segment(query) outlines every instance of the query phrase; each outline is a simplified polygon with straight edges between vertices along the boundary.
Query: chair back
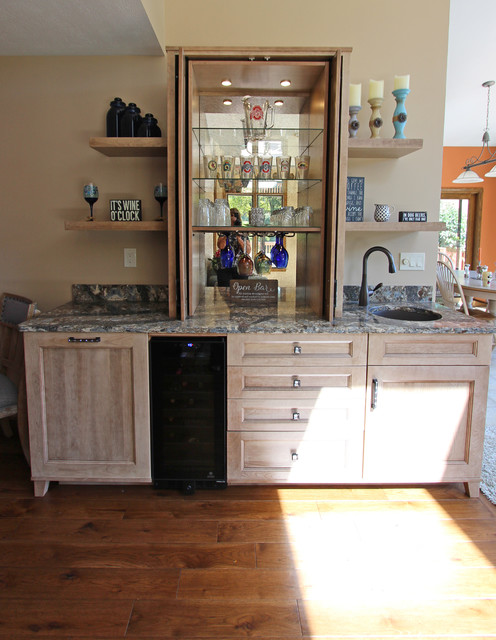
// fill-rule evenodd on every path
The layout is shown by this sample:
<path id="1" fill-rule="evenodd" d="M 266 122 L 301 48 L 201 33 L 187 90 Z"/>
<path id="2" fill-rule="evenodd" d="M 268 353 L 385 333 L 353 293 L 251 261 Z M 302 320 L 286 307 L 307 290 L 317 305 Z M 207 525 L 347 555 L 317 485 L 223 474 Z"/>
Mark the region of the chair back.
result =
<path id="1" fill-rule="evenodd" d="M 18 324 L 30 318 L 34 315 L 35 303 L 31 300 L 17 295 L 4 293 L 0 298 L 0 372 L 3 373 L 17 386 L 23 373 L 24 362 L 23 343 L 23 337 L 18 328 Z"/>
<path id="2" fill-rule="evenodd" d="M 452 265 L 451 261 L 448 256 L 438 255 L 436 274 L 437 287 L 445 305 L 456 310 L 461 302 L 461 309 L 466 315 L 470 315 L 468 309 L 463 291 L 459 283 Z"/>

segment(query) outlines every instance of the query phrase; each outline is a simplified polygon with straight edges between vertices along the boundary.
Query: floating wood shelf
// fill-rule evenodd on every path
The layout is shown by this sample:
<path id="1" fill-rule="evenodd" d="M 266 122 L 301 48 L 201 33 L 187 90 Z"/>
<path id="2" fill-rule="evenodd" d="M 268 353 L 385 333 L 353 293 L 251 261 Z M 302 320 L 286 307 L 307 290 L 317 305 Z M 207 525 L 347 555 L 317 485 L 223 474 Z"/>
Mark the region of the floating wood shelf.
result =
<path id="1" fill-rule="evenodd" d="M 423 139 L 372 139 L 348 138 L 348 156 L 351 158 L 399 158 L 419 150 L 423 148 Z"/>
<path id="2" fill-rule="evenodd" d="M 165 138 L 153 137 L 114 137 L 90 137 L 89 146 L 105 155 L 112 157 L 156 157 L 165 156 L 167 147 Z"/>
<path id="3" fill-rule="evenodd" d="M 84 231 L 167 231 L 167 225 L 165 221 L 155 221 L 127 222 L 99 221 L 95 220 L 91 221 L 81 220 L 83 221 L 65 221 L 65 230 Z"/>
<path id="4" fill-rule="evenodd" d="M 377 232 L 437 232 L 445 230 L 446 226 L 444 222 L 372 222 L 345 222 L 345 231 L 364 231 L 368 232 L 372 231 Z"/>

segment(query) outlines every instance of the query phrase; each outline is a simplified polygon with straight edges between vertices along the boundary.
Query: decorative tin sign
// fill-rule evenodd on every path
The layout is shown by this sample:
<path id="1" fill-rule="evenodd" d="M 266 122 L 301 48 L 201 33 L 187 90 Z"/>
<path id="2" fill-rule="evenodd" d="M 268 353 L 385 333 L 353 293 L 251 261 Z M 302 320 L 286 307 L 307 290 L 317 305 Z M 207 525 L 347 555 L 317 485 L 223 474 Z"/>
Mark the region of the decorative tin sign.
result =
<path id="1" fill-rule="evenodd" d="M 347 180 L 346 207 L 346 222 L 359 222 L 363 221 L 364 199 L 364 187 L 365 177 L 348 177 Z"/>
<path id="2" fill-rule="evenodd" d="M 277 304 L 278 298 L 278 281 L 265 279 L 245 279 L 241 280 L 230 280 L 230 299 L 237 304 L 242 305 L 252 306 Z"/>
<path id="3" fill-rule="evenodd" d="M 122 199 L 122 200 L 110 200 L 110 221 L 120 221 L 124 222 L 137 221 L 142 221 L 141 200 Z"/>
<path id="4" fill-rule="evenodd" d="M 423 211 L 399 211 L 399 222 L 427 222 L 427 212 Z"/>

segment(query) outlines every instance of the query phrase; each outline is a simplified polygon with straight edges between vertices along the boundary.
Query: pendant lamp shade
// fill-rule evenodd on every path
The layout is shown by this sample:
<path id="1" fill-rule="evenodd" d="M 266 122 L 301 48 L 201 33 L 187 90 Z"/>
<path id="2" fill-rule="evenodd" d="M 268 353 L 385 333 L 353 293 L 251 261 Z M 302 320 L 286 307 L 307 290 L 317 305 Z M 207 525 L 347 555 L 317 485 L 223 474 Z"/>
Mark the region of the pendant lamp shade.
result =
<path id="1" fill-rule="evenodd" d="M 472 183 L 483 182 L 483 179 L 475 172 L 471 170 L 464 170 L 455 180 L 454 178 L 453 183 L 462 183 L 460 184 Z"/>
<path id="2" fill-rule="evenodd" d="M 489 172 L 485 174 L 485 177 L 496 177 L 496 165 L 492 167 L 492 168 Z"/>

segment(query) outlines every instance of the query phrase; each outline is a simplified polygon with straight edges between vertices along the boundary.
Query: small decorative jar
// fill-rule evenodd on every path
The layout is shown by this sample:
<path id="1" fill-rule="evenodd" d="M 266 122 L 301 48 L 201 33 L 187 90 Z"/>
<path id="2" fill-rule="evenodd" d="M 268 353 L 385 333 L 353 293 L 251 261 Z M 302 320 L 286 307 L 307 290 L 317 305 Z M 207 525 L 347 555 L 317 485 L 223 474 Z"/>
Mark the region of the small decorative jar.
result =
<path id="1" fill-rule="evenodd" d="M 161 137 L 161 131 L 157 124 L 157 119 L 150 113 L 146 113 L 137 131 L 137 137 Z"/>

